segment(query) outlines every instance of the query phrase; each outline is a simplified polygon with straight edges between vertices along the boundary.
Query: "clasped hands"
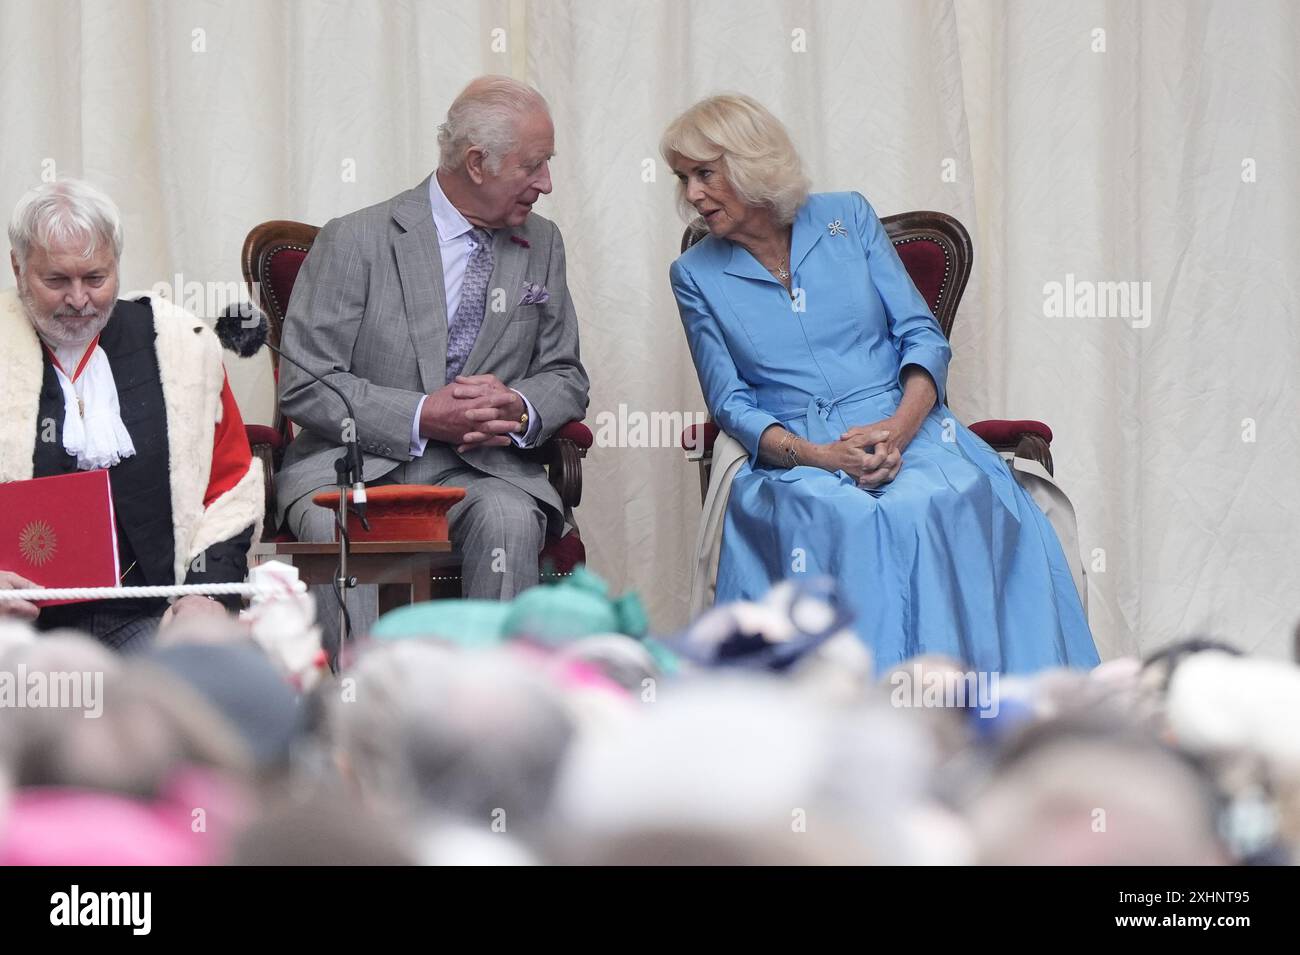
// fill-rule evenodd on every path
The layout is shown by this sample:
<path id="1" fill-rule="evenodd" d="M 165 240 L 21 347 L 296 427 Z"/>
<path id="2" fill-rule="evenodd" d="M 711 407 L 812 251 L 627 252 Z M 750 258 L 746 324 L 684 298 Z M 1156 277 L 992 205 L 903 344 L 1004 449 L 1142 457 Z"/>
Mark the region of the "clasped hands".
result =
<path id="1" fill-rule="evenodd" d="M 477 447 L 506 446 L 512 443 L 509 435 L 524 433 L 521 418 L 527 408 L 523 399 L 492 374 L 457 376 L 453 382 L 430 394 L 421 408 L 419 430 L 422 437 L 456 445 L 458 453 Z"/>
<path id="2" fill-rule="evenodd" d="M 826 468 L 832 471 L 841 470 L 855 479 L 860 488 L 875 488 L 893 481 L 901 469 L 903 450 L 919 430 L 919 422 L 914 423 L 897 414 L 875 423 L 849 428 L 837 441 L 821 446 L 826 459 Z"/>

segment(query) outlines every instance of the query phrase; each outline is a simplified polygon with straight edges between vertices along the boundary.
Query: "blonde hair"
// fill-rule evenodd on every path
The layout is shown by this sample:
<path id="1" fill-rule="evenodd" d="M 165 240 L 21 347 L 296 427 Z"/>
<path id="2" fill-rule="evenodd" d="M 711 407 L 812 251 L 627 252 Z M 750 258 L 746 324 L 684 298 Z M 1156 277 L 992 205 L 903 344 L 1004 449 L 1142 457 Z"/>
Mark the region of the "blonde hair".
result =
<path id="1" fill-rule="evenodd" d="M 781 225 L 789 225 L 807 198 L 810 186 L 799 155 L 785 126 L 768 110 L 752 98 L 742 94 L 719 94 L 698 102 L 675 119 L 662 136 L 660 146 L 662 157 L 671 165 L 674 155 L 697 162 L 719 162 L 728 182 L 742 201 L 751 206 L 767 206 Z M 696 214 L 685 198 L 685 189 L 679 185 L 677 202 L 685 219 L 690 220 Z"/>

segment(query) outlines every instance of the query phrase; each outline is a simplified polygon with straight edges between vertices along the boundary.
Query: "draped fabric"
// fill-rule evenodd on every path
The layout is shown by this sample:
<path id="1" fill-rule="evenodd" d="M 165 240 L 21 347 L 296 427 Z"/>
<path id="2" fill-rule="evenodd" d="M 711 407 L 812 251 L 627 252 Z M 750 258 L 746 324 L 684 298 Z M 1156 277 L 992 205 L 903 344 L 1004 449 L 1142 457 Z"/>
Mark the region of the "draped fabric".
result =
<path id="1" fill-rule="evenodd" d="M 795 0 L 382 2 L 7 1 L 0 4 L 0 205 L 6 214 L 24 189 L 50 174 L 86 176 L 119 200 L 126 224 L 123 289 L 165 285 L 189 310 L 214 319 L 225 283 L 239 283 L 239 248 L 251 225 L 277 217 L 319 223 L 414 187 L 437 164 L 436 130 L 453 95 L 476 73 L 507 72 L 532 82 L 550 99 L 558 133 L 553 192 L 537 209 L 562 227 L 593 392 L 589 419 L 599 442 L 587 458 L 580 520 L 591 564 L 619 590 L 641 589 L 656 629 L 684 624 L 699 503 L 698 478 L 673 439 L 704 407 L 667 279 L 681 234 L 671 175 L 657 155 L 659 133 L 678 112 L 709 92 L 739 89 L 766 103 L 792 129 L 817 191 L 860 190 L 881 215 L 928 207 L 957 216 L 973 234 L 976 266 L 954 329 L 947 402 L 959 419 L 1036 418 L 1051 424 L 1057 477 L 1074 499 L 1089 587 L 1089 617 L 1102 657 L 1149 650 L 1191 632 L 1211 632 L 1251 649 L 1283 656 L 1300 613 L 1300 564 L 1293 552 L 1300 525 L 1300 393 L 1294 292 L 1300 285 L 1300 194 L 1292 184 L 1300 139 L 1300 6 L 1279 2 L 1030 2 Z M 230 378 L 248 421 L 268 421 L 273 384 L 266 357 L 230 363 Z"/>

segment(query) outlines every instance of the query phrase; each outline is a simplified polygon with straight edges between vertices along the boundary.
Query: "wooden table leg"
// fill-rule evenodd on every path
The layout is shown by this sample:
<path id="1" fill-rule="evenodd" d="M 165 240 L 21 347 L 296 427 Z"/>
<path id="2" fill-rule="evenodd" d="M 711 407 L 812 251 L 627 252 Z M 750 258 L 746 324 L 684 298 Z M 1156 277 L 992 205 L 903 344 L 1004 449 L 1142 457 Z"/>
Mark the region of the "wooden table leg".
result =
<path id="1" fill-rule="evenodd" d="M 414 555 L 409 565 L 411 575 L 410 584 L 410 599 L 412 603 L 424 602 L 432 599 L 432 557 L 428 555 Z"/>
<path id="2" fill-rule="evenodd" d="M 411 603 L 411 597 L 409 585 L 405 583 L 388 583 L 378 585 L 378 612 L 381 617 L 390 611 Z"/>

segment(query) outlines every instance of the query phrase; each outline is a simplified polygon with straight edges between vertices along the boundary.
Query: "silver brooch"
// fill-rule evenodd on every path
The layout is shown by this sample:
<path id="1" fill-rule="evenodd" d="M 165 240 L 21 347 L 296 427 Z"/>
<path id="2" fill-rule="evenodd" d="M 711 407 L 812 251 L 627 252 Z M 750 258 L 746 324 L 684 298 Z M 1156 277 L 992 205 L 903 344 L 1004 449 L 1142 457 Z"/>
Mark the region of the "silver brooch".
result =
<path id="1" fill-rule="evenodd" d="M 847 231 L 844 227 L 841 219 L 837 219 L 828 224 L 829 233 L 831 236 L 846 235 Z"/>

